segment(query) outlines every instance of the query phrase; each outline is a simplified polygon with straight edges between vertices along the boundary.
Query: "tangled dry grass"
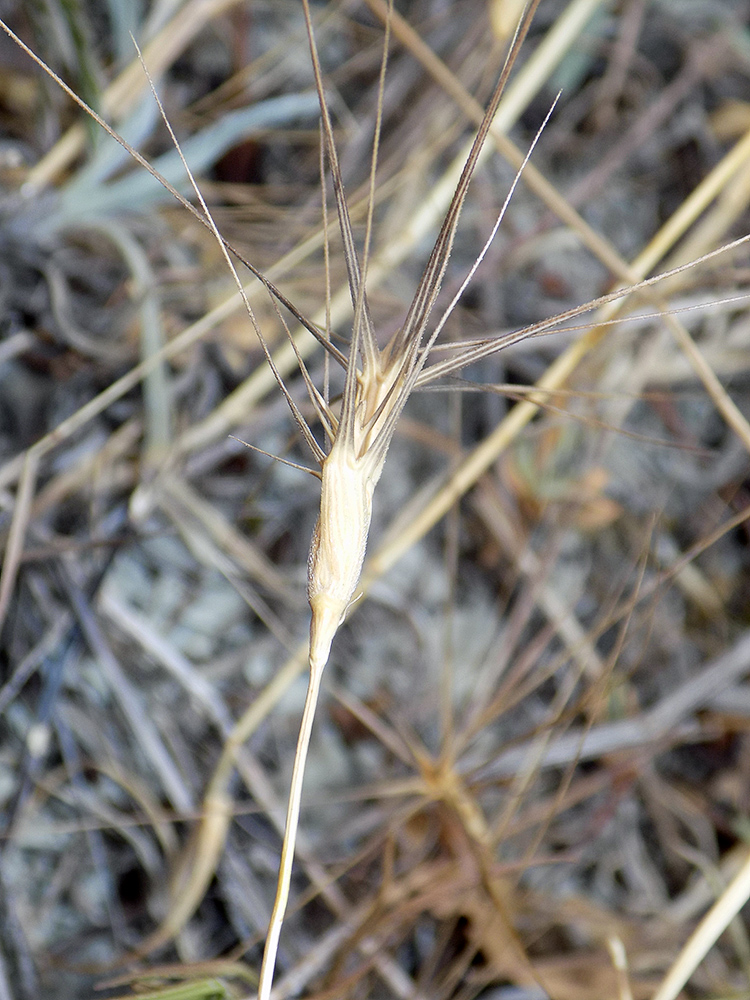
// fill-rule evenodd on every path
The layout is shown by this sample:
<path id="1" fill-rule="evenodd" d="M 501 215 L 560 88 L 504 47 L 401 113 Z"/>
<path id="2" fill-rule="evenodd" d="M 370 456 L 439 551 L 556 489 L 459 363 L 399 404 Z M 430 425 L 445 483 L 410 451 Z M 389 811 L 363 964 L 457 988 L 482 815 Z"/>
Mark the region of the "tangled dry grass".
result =
<path id="1" fill-rule="evenodd" d="M 361 601 L 335 641 L 309 758 L 290 914 L 281 942 L 276 996 L 586 1000 L 677 996 L 750 996 L 750 939 L 739 910 L 747 895 L 748 775 L 750 342 L 747 247 L 740 246 L 553 333 L 516 344 L 412 395 L 379 484 Z M 23 1000 L 143 993 L 183 1000 L 252 996 L 271 907 L 307 660 L 306 554 L 320 496 L 317 481 L 235 441 L 303 465 L 307 455 L 211 235 L 101 135 L 7 38 L 0 49 L 1 204 L 0 481 L 3 521 L 0 795 L 0 999 Z M 705 254 L 750 232 L 750 115 L 745 2 L 542 1 L 520 64 L 502 101 L 490 149 L 470 190 L 442 295 L 447 305 L 485 241 L 523 154 L 560 86 L 564 93 L 483 265 L 440 337 L 445 364 L 470 342 L 518 329 Z M 132 30 L 222 233 L 298 310 L 275 309 L 263 285 L 249 277 L 249 298 L 293 400 L 315 428 L 297 355 L 334 400 L 344 383 L 298 318 L 308 317 L 344 351 L 353 309 L 332 215 L 321 224 L 320 135 L 300 5 L 213 0 L 144 5 L 5 4 L 3 18 L 78 92 L 189 195 L 127 31 Z M 510 5 L 499 0 L 400 5 L 386 80 L 368 294 L 383 344 L 401 325 L 503 55 Z M 357 240 L 364 231 L 384 7 L 352 1 L 317 6 L 316 31 Z"/>

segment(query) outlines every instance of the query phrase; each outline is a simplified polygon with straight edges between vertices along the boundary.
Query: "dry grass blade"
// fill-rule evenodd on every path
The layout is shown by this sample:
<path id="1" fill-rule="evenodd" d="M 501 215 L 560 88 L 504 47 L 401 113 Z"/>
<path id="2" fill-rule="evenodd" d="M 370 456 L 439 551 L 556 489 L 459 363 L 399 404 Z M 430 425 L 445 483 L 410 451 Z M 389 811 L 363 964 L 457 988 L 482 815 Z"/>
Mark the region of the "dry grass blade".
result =
<path id="1" fill-rule="evenodd" d="M 750 856 L 700 923 L 686 944 L 654 996 L 653 1000 L 675 1000 L 698 966 L 750 898 Z"/>
<path id="2" fill-rule="evenodd" d="M 159 25 L 156 34 L 150 40 L 145 52 L 147 62 L 156 76 L 203 30 L 208 22 L 224 9 L 235 4 L 238 0 L 190 0 L 179 7 L 167 23 Z M 70 128 L 36 166 L 27 179 L 27 190 L 31 195 L 51 183 L 80 154 L 85 142 L 85 131 L 81 125 Z M 105 113 L 116 117 L 127 113 L 141 94 L 147 82 L 143 74 L 140 60 L 135 58 L 102 95 L 102 107 Z"/>

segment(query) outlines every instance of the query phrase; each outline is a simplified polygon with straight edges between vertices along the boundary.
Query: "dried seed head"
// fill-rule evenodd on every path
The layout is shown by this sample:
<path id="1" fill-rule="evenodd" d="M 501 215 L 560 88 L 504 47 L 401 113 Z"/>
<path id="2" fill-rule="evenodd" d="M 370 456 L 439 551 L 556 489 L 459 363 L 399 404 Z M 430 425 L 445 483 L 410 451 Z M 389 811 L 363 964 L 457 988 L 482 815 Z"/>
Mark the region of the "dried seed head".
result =
<path id="1" fill-rule="evenodd" d="M 336 442 L 323 464 L 320 513 L 313 535 L 308 563 L 308 596 L 312 612 L 310 639 L 310 666 L 325 666 L 333 638 L 355 596 L 363 564 L 372 511 L 372 498 L 375 484 L 368 461 L 357 458 L 353 452 Z"/>
<path id="2" fill-rule="evenodd" d="M 331 451 L 322 463 L 320 513 L 313 535 L 308 562 L 308 597 L 312 612 L 310 642 L 310 665 L 323 667 L 327 661 L 333 638 L 355 596 L 362 569 L 371 519 L 373 492 L 380 477 L 393 429 L 393 421 L 388 419 L 403 407 L 404 399 L 402 394 L 403 366 L 399 363 L 383 366 L 378 362 L 373 371 L 362 372 L 354 382 L 355 401 L 339 424 Z"/>

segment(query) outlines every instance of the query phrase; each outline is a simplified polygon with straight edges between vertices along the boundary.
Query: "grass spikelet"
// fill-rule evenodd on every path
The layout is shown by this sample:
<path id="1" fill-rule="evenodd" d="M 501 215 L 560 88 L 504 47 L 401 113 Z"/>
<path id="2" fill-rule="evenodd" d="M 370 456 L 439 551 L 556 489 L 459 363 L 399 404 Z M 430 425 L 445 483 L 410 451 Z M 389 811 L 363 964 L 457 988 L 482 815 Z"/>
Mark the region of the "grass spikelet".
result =
<path id="1" fill-rule="evenodd" d="M 326 100 L 308 0 L 303 0 L 315 80 L 320 102 L 326 151 L 331 170 L 354 312 L 354 319 L 340 417 L 327 412 L 326 427 L 334 429 L 330 450 L 322 461 L 320 511 L 313 534 L 308 561 L 308 596 L 311 612 L 309 655 L 309 681 L 293 769 L 277 892 L 265 947 L 259 985 L 259 1000 L 269 1000 L 277 950 L 288 898 L 306 758 L 321 681 L 335 635 L 356 596 L 366 552 L 374 494 L 399 417 L 418 380 L 431 348 L 490 245 L 504 214 L 518 174 L 485 247 L 447 309 L 425 342 L 428 324 L 443 281 L 467 190 L 507 81 L 539 1 L 530 2 L 510 48 L 503 69 L 467 159 L 451 203 L 404 323 L 381 351 L 375 338 L 365 287 L 371 227 L 382 98 L 388 50 L 392 3 L 388 8 L 378 95 L 379 104 L 370 175 L 370 196 L 362 266 L 357 256 Z M 325 405 L 314 395 L 318 408 Z"/>

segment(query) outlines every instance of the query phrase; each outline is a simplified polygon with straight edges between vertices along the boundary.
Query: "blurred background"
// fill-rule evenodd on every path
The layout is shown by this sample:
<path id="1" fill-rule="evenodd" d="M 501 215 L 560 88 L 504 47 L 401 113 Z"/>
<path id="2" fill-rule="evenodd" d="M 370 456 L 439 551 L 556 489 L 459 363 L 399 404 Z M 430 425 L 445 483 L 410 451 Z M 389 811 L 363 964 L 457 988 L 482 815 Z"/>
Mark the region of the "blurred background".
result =
<path id="1" fill-rule="evenodd" d="M 604 310 L 575 317 L 437 381 L 411 399 L 378 487 L 363 598 L 335 641 L 310 752 L 289 919 L 282 934 L 277 996 L 519 1000 L 651 997 L 702 915 L 741 866 L 750 834 L 750 476 L 750 260 L 743 244 Z M 70 99 L 8 35 L 0 38 L 0 596 L 0 1000 L 142 995 L 198 1000 L 251 996 L 273 898 L 306 667 L 306 556 L 319 498 L 318 480 L 269 456 L 312 466 L 213 236 Z M 520 162 L 559 90 L 563 93 L 480 269 L 442 333 L 433 362 L 461 356 L 462 345 L 528 327 L 655 273 L 680 266 L 750 232 L 750 4 L 741 0 L 542 0 L 502 106 L 493 147 L 472 183 L 434 323 L 485 243 Z M 345 347 L 352 314 L 328 176 L 323 214 L 319 120 L 301 4 L 294 0 L 1 0 L 0 16 L 44 62 L 188 198 L 195 199 L 134 50 L 135 37 L 171 124 L 223 236 L 288 298 L 299 315 L 281 305 L 243 268 L 253 310 L 289 389 L 323 442 L 286 332 L 306 359 L 313 381 L 335 399 L 343 380 L 298 320 L 301 314 Z M 382 344 L 402 323 L 446 209 L 460 160 L 498 76 L 519 10 L 512 0 L 407 0 L 397 3 L 385 86 L 368 291 Z M 315 28 L 356 236 L 363 240 L 385 10 L 376 0 L 316 3 Z M 692 976 L 690 997 L 750 997 L 750 936 L 739 917 Z M 539 378 L 548 387 L 523 404 Z"/>

